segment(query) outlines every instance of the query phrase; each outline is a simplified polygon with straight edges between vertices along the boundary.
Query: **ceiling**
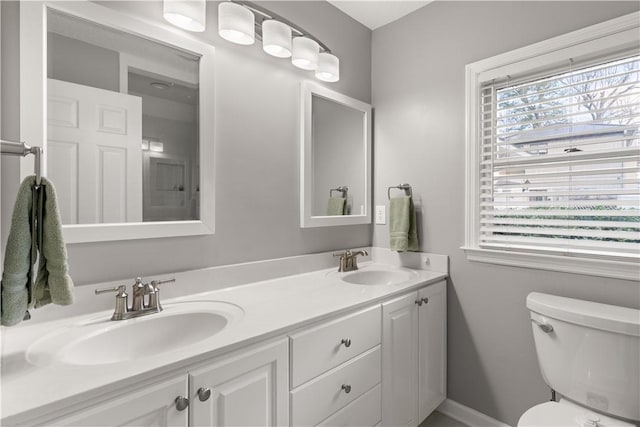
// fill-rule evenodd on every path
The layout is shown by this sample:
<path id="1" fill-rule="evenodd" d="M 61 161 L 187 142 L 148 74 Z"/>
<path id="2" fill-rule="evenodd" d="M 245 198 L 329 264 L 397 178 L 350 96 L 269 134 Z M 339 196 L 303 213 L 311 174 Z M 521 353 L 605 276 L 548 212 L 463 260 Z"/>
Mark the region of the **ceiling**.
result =
<path id="1" fill-rule="evenodd" d="M 327 0 L 333 5 L 348 15 L 352 17 L 372 30 L 387 24 L 400 18 L 424 6 L 433 0 Z"/>

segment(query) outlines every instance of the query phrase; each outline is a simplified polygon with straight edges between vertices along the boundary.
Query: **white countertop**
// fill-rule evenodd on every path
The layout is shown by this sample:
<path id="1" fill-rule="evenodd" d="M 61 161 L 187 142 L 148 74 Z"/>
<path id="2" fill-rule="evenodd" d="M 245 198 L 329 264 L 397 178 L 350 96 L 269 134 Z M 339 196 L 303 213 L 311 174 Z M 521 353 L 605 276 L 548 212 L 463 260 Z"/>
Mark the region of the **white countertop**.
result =
<path id="1" fill-rule="evenodd" d="M 31 325 L 15 329 L 4 328 L 2 334 L 2 424 L 12 424 L 61 410 L 78 403 L 78 395 L 84 402 L 117 391 L 125 392 L 128 386 L 155 376 L 172 373 L 206 359 L 267 339 L 280 336 L 298 328 L 326 318 L 369 306 L 395 295 L 399 295 L 446 278 L 447 273 L 415 269 L 415 279 L 394 285 L 356 285 L 343 282 L 334 268 L 257 282 L 163 301 L 164 307 L 170 307 L 172 302 L 189 301 L 220 301 L 236 305 L 244 311 L 244 315 L 210 338 L 182 348 L 137 360 L 111 364 L 75 366 L 53 361 L 45 366 L 34 366 L 25 359 L 26 349 L 40 338 L 68 326 L 92 319 L 102 319 L 108 323 L 112 310 Z M 369 262 L 361 264 L 360 270 L 372 269 L 376 264 Z M 127 345 L 115 341 L 112 345 Z"/>

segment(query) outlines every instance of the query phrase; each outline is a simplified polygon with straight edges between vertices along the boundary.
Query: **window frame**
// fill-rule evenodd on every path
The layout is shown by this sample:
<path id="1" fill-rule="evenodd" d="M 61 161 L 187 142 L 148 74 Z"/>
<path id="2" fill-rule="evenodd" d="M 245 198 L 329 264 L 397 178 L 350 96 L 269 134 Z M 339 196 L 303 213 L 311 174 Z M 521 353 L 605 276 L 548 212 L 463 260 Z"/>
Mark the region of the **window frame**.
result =
<path id="1" fill-rule="evenodd" d="M 479 126 L 480 106 L 479 93 L 483 83 L 508 76 L 512 79 L 526 78 L 533 80 L 548 71 L 567 63 L 570 58 L 580 63 L 599 59 L 604 61 L 622 52 L 639 48 L 640 11 L 627 15 L 470 64 L 465 67 L 465 138 L 466 142 L 465 157 L 465 244 L 461 247 L 465 252 L 468 260 L 496 264 L 574 273 L 638 281 L 640 277 L 640 262 L 581 257 L 576 254 L 567 252 L 563 255 L 556 255 L 535 251 L 519 251 L 480 248 L 480 139 Z"/>

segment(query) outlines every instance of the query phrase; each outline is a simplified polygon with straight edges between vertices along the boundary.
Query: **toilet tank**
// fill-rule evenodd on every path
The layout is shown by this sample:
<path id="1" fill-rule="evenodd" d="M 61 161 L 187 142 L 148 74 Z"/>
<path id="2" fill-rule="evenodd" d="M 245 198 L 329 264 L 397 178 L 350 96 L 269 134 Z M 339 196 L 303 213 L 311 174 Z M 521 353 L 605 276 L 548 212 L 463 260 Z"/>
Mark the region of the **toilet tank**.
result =
<path id="1" fill-rule="evenodd" d="M 534 340 L 541 373 L 546 383 L 560 394 L 581 405 L 614 416 L 636 421 L 640 419 L 640 310 L 579 300 L 534 292 L 527 296 L 527 307 L 530 311 Z"/>

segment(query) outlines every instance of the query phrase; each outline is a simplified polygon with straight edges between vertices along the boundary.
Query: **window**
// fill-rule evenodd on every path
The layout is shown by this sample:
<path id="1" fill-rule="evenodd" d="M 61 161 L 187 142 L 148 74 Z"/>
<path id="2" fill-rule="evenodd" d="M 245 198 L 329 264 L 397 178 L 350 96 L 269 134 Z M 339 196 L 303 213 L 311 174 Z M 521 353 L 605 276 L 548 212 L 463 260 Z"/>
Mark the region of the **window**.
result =
<path id="1" fill-rule="evenodd" d="M 638 50 L 637 13 L 498 57 L 467 66 L 467 158 L 468 172 L 476 175 L 467 179 L 467 241 L 465 248 L 470 259 L 475 260 L 633 279 L 638 280 L 640 251 L 640 54 Z M 629 17 L 634 18 L 636 35 L 625 36 Z M 577 44 L 569 44 L 582 34 L 586 40 Z"/>

